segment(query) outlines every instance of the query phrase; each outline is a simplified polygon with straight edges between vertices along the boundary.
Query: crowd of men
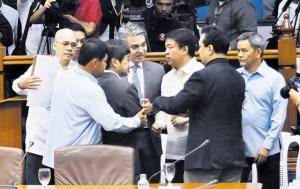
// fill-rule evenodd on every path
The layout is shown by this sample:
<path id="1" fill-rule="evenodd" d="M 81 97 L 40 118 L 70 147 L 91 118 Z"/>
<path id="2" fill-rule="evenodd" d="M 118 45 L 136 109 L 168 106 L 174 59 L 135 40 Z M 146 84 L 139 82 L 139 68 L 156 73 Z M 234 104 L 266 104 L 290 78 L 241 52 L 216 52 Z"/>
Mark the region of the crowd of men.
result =
<path id="1" fill-rule="evenodd" d="M 58 147 L 87 144 L 111 144 L 131 147 L 135 149 L 135 183 L 139 178 L 139 174 L 146 173 L 149 177 L 160 170 L 160 159 L 162 152 L 160 133 L 168 133 L 166 149 L 166 162 L 176 162 L 176 171 L 174 182 L 209 182 L 216 179 L 220 182 L 247 182 L 252 164 L 257 163 L 259 181 L 263 183 L 263 188 L 279 189 L 279 162 L 281 143 L 280 133 L 285 120 L 288 100 L 281 98 L 279 90 L 286 85 L 283 76 L 268 66 L 262 58 L 265 46 L 263 38 L 257 32 L 257 24 L 255 19 L 255 7 L 249 1 L 237 0 L 212 0 L 207 15 L 207 26 L 203 27 L 198 40 L 196 32 L 180 26 L 172 12 L 174 0 L 156 0 L 152 11 L 154 20 L 148 32 L 141 26 L 131 22 L 121 25 L 117 32 L 117 39 L 111 39 L 105 42 L 99 40 L 98 28 L 101 15 L 99 0 L 82 0 L 74 15 L 63 15 L 71 24 L 66 28 L 58 30 L 55 35 L 52 46 L 54 57 L 59 58 L 57 75 L 48 92 L 49 102 L 45 105 L 27 104 L 29 108 L 26 124 L 26 147 L 32 140 L 35 144 L 29 149 L 25 164 L 25 184 L 38 184 L 38 169 L 44 167 L 54 168 L 54 152 Z M 27 32 L 26 51 L 35 51 L 37 47 L 31 42 L 35 40 L 33 34 L 37 34 L 47 16 L 47 12 L 53 5 L 53 0 L 45 0 L 44 5 L 34 2 L 27 5 L 29 11 L 24 25 Z M 39 91 L 40 87 L 46 85 L 40 77 L 31 74 L 32 66 L 12 83 L 12 88 L 18 95 L 27 95 L 30 90 Z M 172 69 L 167 73 L 162 65 L 145 60 L 149 41 L 151 49 L 159 49 L 166 53 L 166 62 Z M 0 13 L 2 43 L 8 47 L 13 43 L 12 26 Z M 237 49 L 239 68 L 235 70 L 226 58 L 226 54 L 229 49 Z M 291 99 L 299 107 L 300 96 L 295 90 L 291 90 Z M 177 160 L 201 145 L 206 141 L 206 145 L 185 158 L 177 162 Z M 159 31 L 155 28 L 162 23 L 168 26 Z M 198 49 L 201 62 L 196 61 L 195 53 Z M 156 176 L 150 181 L 158 184 L 160 177 Z M 33 22 L 32 27 L 26 28 L 28 22 Z M 54 180 L 52 171 L 52 185 Z"/>

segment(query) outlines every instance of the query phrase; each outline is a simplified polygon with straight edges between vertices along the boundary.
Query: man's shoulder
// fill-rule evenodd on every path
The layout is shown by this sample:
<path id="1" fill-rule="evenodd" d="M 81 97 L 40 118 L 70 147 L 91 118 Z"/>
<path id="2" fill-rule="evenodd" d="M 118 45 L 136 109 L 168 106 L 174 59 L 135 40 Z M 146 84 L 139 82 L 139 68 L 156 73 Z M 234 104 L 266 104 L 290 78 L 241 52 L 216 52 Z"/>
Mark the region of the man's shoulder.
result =
<path id="1" fill-rule="evenodd" d="M 143 62 L 143 66 L 148 67 L 153 70 L 153 69 L 158 70 L 164 70 L 164 67 L 158 63 L 149 61 L 148 60 L 144 60 Z"/>

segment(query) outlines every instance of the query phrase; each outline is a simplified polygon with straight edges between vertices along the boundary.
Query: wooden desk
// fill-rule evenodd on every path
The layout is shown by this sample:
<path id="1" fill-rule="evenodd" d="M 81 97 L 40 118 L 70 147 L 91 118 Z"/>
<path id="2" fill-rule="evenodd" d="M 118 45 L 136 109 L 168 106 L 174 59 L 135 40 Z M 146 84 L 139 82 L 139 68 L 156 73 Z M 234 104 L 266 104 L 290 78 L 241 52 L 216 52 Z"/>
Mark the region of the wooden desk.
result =
<path id="1" fill-rule="evenodd" d="M 13 147 L 22 148 L 22 142 L 21 121 L 21 103 L 27 99 L 23 97 L 15 97 L 13 98 L 5 99 L 0 101 L 0 145 L 2 146 Z"/>
<path id="2" fill-rule="evenodd" d="M 52 185 L 47 187 L 47 189 L 137 189 L 137 185 L 105 185 L 91 186 L 81 185 L 83 186 L 75 185 L 58 185 L 54 186 Z M 256 183 L 221 183 L 214 186 L 208 187 L 210 189 L 260 189 L 262 188 L 262 184 Z M 185 183 L 183 184 L 173 184 L 176 185 L 180 185 L 182 189 L 194 189 L 205 184 L 201 183 Z M 17 185 L 18 189 L 43 189 L 41 185 Z M 157 188 L 158 186 L 162 186 L 166 184 L 151 184 L 151 188 Z"/>

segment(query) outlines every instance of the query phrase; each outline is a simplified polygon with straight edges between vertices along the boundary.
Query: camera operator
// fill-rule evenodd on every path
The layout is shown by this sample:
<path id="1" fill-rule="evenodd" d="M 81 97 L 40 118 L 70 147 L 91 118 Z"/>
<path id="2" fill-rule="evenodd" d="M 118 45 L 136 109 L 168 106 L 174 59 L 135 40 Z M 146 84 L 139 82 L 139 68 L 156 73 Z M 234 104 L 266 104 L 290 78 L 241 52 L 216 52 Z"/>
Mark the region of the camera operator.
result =
<path id="1" fill-rule="evenodd" d="M 66 13 L 61 11 L 65 8 L 63 7 L 59 7 L 59 8 L 61 12 L 59 13 L 63 14 L 58 16 L 62 16 L 67 20 L 72 23 L 77 23 L 83 26 L 84 29 L 87 36 L 88 37 L 93 38 L 91 37 L 98 38 L 99 36 L 98 27 L 102 16 L 101 7 L 99 0 L 76 0 L 75 4 L 79 4 L 78 8 L 76 9 L 74 17 L 71 13 Z M 51 8 L 54 4 L 52 3 L 56 0 L 46 0 L 45 5 L 44 3 L 44 8 L 40 9 L 33 14 L 30 20 L 30 21 L 34 23 L 38 23 L 45 20 L 44 13 L 45 15 L 46 10 Z M 60 6 L 64 5 L 63 1 L 60 5 Z M 64 1 L 66 0 L 61 0 Z"/>
<path id="2" fill-rule="evenodd" d="M 176 29 L 181 27 L 176 14 L 174 14 L 174 0 L 154 0 L 154 5 L 152 8 L 148 8 L 146 11 L 145 20 L 145 24 L 149 42 L 150 47 L 150 51 L 155 52 L 161 52 L 165 51 L 165 34 L 172 30 Z"/>
<path id="3" fill-rule="evenodd" d="M 298 111 L 300 114 L 300 105 L 299 107 L 300 103 L 300 88 L 296 89 L 298 90 L 292 89 L 290 89 L 289 93 L 290 97 L 290 101 L 291 100 L 293 104 L 295 104 Z"/>
<path id="4" fill-rule="evenodd" d="M 208 8 L 206 19 L 206 23 L 209 25 L 216 25 L 222 28 L 226 33 L 230 39 L 231 43 L 229 44 L 231 49 L 237 49 L 237 37 L 241 34 L 247 32 L 256 32 L 257 28 L 256 11 L 254 5 L 250 1 L 240 0 L 212 0 Z"/>

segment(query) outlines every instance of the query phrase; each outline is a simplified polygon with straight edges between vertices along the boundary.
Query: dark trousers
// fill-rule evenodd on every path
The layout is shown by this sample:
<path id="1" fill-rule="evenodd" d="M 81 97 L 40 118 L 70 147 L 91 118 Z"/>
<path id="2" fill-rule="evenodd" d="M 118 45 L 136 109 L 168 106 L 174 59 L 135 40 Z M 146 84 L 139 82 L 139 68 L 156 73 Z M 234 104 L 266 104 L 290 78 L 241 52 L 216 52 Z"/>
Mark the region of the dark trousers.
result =
<path id="1" fill-rule="evenodd" d="M 25 184 L 30 185 L 41 185 L 38 178 L 38 170 L 41 168 L 50 168 L 42 164 L 42 161 L 43 157 L 32 153 L 28 153 L 26 157 L 25 164 Z M 54 183 L 54 170 L 51 168 L 50 167 L 51 173 L 51 181 L 50 179 L 49 185 L 53 185 Z"/>
<path id="2" fill-rule="evenodd" d="M 160 156 L 158 156 L 154 148 L 151 137 L 149 131 L 142 131 L 137 133 L 137 148 L 139 156 L 141 169 L 141 173 L 146 173 L 148 179 L 154 174 L 159 171 L 160 171 Z M 160 179 L 160 174 L 151 179 L 150 183 L 159 183 Z"/>
<path id="3" fill-rule="evenodd" d="M 262 189 L 279 189 L 279 169 L 280 157 L 280 153 L 278 153 L 268 157 L 266 161 L 261 165 L 257 166 L 258 178 L 258 182 L 262 183 L 263 185 Z M 241 182 L 248 182 L 248 178 L 250 173 L 252 164 L 253 164 L 254 158 L 248 157 L 246 159 L 247 167 L 244 167 L 242 171 Z"/>
<path id="4" fill-rule="evenodd" d="M 184 183 L 183 174 L 184 176 L 184 160 L 182 160 L 178 161 L 175 165 L 175 175 L 172 181 L 172 183 Z M 168 163 L 172 163 L 176 161 L 177 160 L 166 159 L 165 162 Z"/>

